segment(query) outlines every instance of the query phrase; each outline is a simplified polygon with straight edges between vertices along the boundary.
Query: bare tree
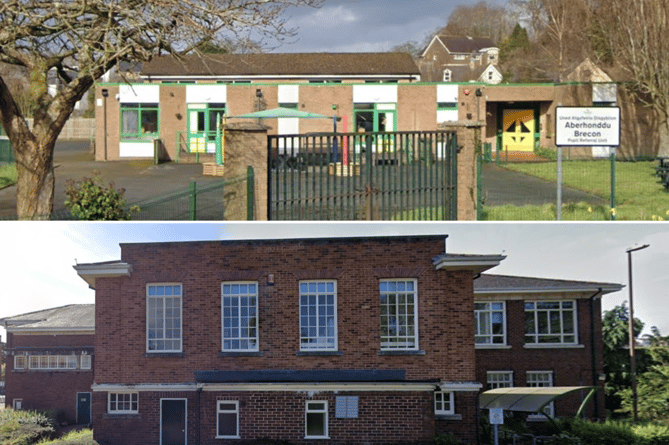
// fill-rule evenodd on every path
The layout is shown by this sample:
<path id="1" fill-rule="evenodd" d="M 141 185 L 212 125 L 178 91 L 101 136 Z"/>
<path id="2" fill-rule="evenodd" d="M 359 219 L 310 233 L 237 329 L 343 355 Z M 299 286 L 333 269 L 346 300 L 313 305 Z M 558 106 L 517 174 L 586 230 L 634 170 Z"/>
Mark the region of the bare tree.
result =
<path id="1" fill-rule="evenodd" d="M 246 39 L 251 35 L 266 42 L 278 42 L 295 35 L 295 30 L 286 28 L 284 12 L 289 8 L 299 6 L 320 6 L 322 0 L 22 0 L 4 0 L 0 5 L 0 62 L 26 67 L 29 74 L 31 99 L 35 106 L 33 127 L 29 129 L 24 116 L 4 78 L 0 75 L 0 121 L 11 141 L 17 162 L 17 212 L 19 219 L 49 219 L 53 208 L 54 189 L 53 153 L 56 140 L 75 105 L 103 74 L 122 61 L 144 62 L 161 53 L 184 54 L 196 48 L 204 42 L 220 43 L 232 38 Z M 48 94 L 47 75 L 54 71 L 64 85 L 52 96 Z"/>
<path id="2" fill-rule="evenodd" d="M 648 97 L 647 103 L 653 110 L 658 120 L 659 156 L 669 156 L 669 6 L 669 0 L 605 0 L 597 8 L 598 28 L 604 35 L 615 64 L 623 68 L 638 91 L 642 94 L 638 97 Z"/>
<path id="3" fill-rule="evenodd" d="M 460 5 L 455 8 L 449 16 L 446 26 L 439 31 L 439 34 L 458 35 L 477 37 L 486 37 L 491 38 L 496 44 L 507 36 L 515 23 L 511 19 L 511 17 L 505 7 L 487 3 L 483 0 L 476 3 L 470 6 L 464 5 Z"/>

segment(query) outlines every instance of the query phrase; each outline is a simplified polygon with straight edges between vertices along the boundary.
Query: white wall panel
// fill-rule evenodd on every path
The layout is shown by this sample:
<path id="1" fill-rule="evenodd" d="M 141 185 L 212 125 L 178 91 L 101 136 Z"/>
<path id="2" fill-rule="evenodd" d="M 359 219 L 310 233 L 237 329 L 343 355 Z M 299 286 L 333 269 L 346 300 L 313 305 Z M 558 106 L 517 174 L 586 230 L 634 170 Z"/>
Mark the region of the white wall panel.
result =
<path id="1" fill-rule="evenodd" d="M 353 93 L 354 103 L 397 103 L 398 93 L 398 85 L 353 85 Z"/>
<path id="2" fill-rule="evenodd" d="M 227 85 L 221 84 L 209 84 L 207 85 L 186 85 L 186 99 L 187 103 L 227 103 Z"/>
<path id="3" fill-rule="evenodd" d="M 160 97 L 160 85 L 124 85 L 119 85 L 119 99 L 121 103 L 159 103 Z"/>

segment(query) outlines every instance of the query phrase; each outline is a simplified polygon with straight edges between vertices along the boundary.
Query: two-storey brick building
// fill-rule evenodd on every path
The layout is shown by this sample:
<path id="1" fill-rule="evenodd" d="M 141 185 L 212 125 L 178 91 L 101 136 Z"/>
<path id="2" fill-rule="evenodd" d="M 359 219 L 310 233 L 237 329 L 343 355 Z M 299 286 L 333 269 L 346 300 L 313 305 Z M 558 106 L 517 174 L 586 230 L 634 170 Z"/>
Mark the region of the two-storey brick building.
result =
<path id="1" fill-rule="evenodd" d="M 70 305 L 28 313 L 0 319 L 0 324 L 7 329 L 6 360 L 6 405 L 18 409 L 57 409 L 60 413 L 60 420 L 69 423 L 90 424 L 91 386 L 93 382 L 93 356 L 95 325 L 94 305 Z"/>
<path id="2" fill-rule="evenodd" d="M 503 255 L 446 255 L 443 236 L 397 237 L 131 244 L 122 244 L 120 261 L 77 265 L 74 269 L 96 289 L 96 370 L 93 388 L 93 419 L 96 439 L 105 443 L 191 443 L 210 444 L 265 437 L 304 443 L 316 439 L 330 439 L 339 443 L 377 443 L 430 439 L 438 430 L 450 432 L 469 442 L 475 442 L 478 393 L 482 385 L 476 381 L 473 314 L 474 310 L 473 277 L 503 261 Z"/>

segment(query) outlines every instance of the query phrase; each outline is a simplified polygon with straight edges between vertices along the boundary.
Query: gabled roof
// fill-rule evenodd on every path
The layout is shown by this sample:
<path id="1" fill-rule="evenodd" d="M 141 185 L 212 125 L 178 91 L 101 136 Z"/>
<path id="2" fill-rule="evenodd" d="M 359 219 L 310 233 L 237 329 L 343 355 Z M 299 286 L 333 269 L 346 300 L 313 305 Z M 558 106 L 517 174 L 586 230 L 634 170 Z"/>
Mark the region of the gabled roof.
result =
<path id="1" fill-rule="evenodd" d="M 6 327 L 9 332 L 67 331 L 77 331 L 88 330 L 93 331 L 95 328 L 95 304 L 74 304 L 37 311 L 0 319 L 0 324 Z"/>
<path id="2" fill-rule="evenodd" d="M 437 42 L 441 43 L 450 53 L 464 53 L 468 54 L 482 51 L 482 50 L 490 48 L 496 48 L 496 46 L 490 38 L 477 37 L 459 36 L 436 35 L 423 53 L 434 43 Z"/>
<path id="3" fill-rule="evenodd" d="M 385 76 L 411 77 L 420 75 L 420 71 L 409 54 L 405 53 L 265 53 L 261 54 L 219 54 L 187 55 L 178 59 L 172 56 L 158 57 L 143 65 L 142 76 L 146 78 L 157 77 L 223 77 L 228 76 L 241 77 L 276 78 L 338 76 L 364 77 Z"/>
<path id="4" fill-rule="evenodd" d="M 554 279 L 512 276 L 488 274 L 483 274 L 474 281 L 474 290 L 475 294 L 534 292 L 596 292 L 601 290 L 603 294 L 619 291 L 624 287 L 624 285 L 613 283 L 581 281 Z"/>

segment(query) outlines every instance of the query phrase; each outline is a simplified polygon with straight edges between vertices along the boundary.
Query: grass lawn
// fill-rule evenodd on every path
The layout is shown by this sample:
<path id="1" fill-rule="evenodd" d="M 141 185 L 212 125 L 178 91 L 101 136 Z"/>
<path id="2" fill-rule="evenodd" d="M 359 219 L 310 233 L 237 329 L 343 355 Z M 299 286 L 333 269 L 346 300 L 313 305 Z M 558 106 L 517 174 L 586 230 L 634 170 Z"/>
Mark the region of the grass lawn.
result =
<path id="1" fill-rule="evenodd" d="M 562 210 L 562 220 L 594 221 L 610 220 L 610 212 L 615 213 L 615 220 L 649 220 L 660 221 L 669 220 L 669 192 L 659 183 L 655 173 L 655 161 L 626 162 L 618 161 L 616 165 L 616 208 L 611 210 L 608 206 L 591 206 L 585 203 L 565 204 Z M 610 182 L 611 164 L 607 159 L 599 161 L 564 161 L 563 166 L 563 185 L 597 195 L 609 200 L 611 188 Z M 482 220 L 496 221 L 503 220 L 556 220 L 556 204 L 548 204 L 541 206 L 501 206 L 483 207 Z M 547 163 L 509 163 L 502 167 L 556 182 L 557 162 Z"/>
<path id="2" fill-rule="evenodd" d="M 16 164 L 8 164 L 0 167 L 0 189 L 10 186 L 15 184 L 17 180 L 17 175 Z"/>

